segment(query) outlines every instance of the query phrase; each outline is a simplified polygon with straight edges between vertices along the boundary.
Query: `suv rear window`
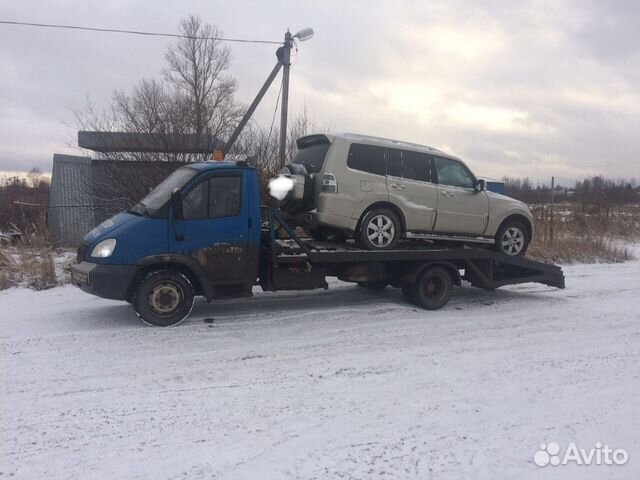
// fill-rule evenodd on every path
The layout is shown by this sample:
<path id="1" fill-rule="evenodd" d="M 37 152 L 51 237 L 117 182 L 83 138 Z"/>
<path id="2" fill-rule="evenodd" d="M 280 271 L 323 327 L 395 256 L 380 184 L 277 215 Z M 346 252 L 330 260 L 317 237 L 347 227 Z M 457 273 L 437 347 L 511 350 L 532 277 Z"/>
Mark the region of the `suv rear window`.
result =
<path id="1" fill-rule="evenodd" d="M 330 146 L 330 142 L 324 136 L 323 139 L 311 139 L 311 141 L 305 142 L 298 142 L 298 151 L 294 157 L 292 163 L 297 164 L 301 164 L 307 166 L 309 171 L 313 173 L 318 173 L 322 170 L 327 152 Z"/>
<path id="2" fill-rule="evenodd" d="M 350 147 L 347 161 L 347 165 L 349 168 L 382 176 L 386 175 L 385 149 L 381 147 L 359 144 L 352 144 Z"/>

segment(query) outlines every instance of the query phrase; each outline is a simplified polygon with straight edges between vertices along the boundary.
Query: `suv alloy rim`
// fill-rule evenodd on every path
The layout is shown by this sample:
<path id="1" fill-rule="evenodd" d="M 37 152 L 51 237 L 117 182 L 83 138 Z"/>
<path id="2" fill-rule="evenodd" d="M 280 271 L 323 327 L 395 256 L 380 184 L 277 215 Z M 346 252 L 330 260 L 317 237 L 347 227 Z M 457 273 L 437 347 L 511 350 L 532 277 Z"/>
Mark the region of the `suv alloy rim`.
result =
<path id="1" fill-rule="evenodd" d="M 368 223 L 366 231 L 367 236 L 372 245 L 382 248 L 387 246 L 391 243 L 395 236 L 395 228 L 392 219 L 385 215 L 380 214 L 373 217 Z"/>
<path id="2" fill-rule="evenodd" d="M 502 250 L 509 255 L 517 255 L 522 249 L 524 245 L 524 235 L 520 229 L 515 227 L 509 227 L 504 233 L 501 240 Z"/>

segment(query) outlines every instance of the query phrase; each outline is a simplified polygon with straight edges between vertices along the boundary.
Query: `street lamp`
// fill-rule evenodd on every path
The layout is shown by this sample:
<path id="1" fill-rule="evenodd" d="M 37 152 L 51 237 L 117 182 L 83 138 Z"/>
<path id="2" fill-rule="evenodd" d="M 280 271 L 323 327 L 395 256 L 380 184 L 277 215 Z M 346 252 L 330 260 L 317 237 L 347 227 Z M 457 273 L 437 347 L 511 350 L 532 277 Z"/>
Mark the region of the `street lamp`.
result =
<path id="1" fill-rule="evenodd" d="M 277 63 L 234 131 L 218 156 L 221 160 L 230 150 L 266 92 L 281 68 L 283 69 L 282 99 L 281 108 L 280 137 L 279 144 L 279 160 L 280 168 L 284 166 L 286 154 L 287 119 L 288 107 L 290 57 L 291 49 L 294 43 L 294 38 L 302 42 L 313 38 L 314 32 L 312 28 L 307 27 L 292 35 L 289 30 L 285 33 L 283 45 L 276 50 Z"/>
<path id="2" fill-rule="evenodd" d="M 297 32 L 293 37 L 303 42 L 312 38 L 314 34 L 314 30 L 311 28 L 307 27 Z"/>

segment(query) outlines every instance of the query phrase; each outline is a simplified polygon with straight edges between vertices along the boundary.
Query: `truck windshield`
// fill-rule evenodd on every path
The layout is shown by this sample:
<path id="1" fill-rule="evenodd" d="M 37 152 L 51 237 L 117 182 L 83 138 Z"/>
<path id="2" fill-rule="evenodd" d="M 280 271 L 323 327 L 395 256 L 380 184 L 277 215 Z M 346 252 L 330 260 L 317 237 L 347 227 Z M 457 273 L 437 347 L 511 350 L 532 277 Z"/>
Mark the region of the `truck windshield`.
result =
<path id="1" fill-rule="evenodd" d="M 169 200 L 174 189 L 182 187 L 198 173 L 198 170 L 188 167 L 181 167 L 175 171 L 156 187 L 146 196 L 135 205 L 129 212 L 139 215 L 148 216 L 154 216 Z"/>
<path id="2" fill-rule="evenodd" d="M 325 157 L 330 145 L 327 141 L 323 143 L 320 143 L 309 145 L 299 149 L 293 160 L 293 164 L 301 164 L 307 167 L 311 173 L 318 173 L 321 171 L 324 164 Z"/>

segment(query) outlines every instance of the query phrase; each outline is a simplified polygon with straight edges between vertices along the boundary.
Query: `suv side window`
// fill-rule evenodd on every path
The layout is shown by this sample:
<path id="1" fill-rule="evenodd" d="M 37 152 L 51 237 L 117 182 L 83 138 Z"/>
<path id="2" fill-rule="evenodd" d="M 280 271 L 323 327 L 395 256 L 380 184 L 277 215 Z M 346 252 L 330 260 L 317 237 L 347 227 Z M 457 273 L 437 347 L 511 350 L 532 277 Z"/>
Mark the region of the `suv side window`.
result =
<path id="1" fill-rule="evenodd" d="M 436 165 L 439 184 L 465 188 L 474 188 L 474 178 L 470 171 L 461 163 L 454 160 L 436 157 Z"/>
<path id="2" fill-rule="evenodd" d="M 387 175 L 395 177 L 402 178 L 402 151 L 395 149 L 387 149 L 388 160 L 387 161 Z"/>
<path id="3" fill-rule="evenodd" d="M 427 182 L 431 182 L 430 167 L 430 156 L 422 153 L 392 149 L 387 149 L 388 158 L 387 169 L 387 175 L 406 179 Z"/>
<path id="4" fill-rule="evenodd" d="M 359 144 L 352 144 L 349 150 L 347 162 L 347 166 L 352 169 L 383 176 L 386 174 L 385 148 L 381 147 Z"/>
<path id="5" fill-rule="evenodd" d="M 422 153 L 407 151 L 403 151 L 403 176 L 405 179 L 414 180 L 425 182 L 431 182 L 430 169 L 430 156 Z"/>

